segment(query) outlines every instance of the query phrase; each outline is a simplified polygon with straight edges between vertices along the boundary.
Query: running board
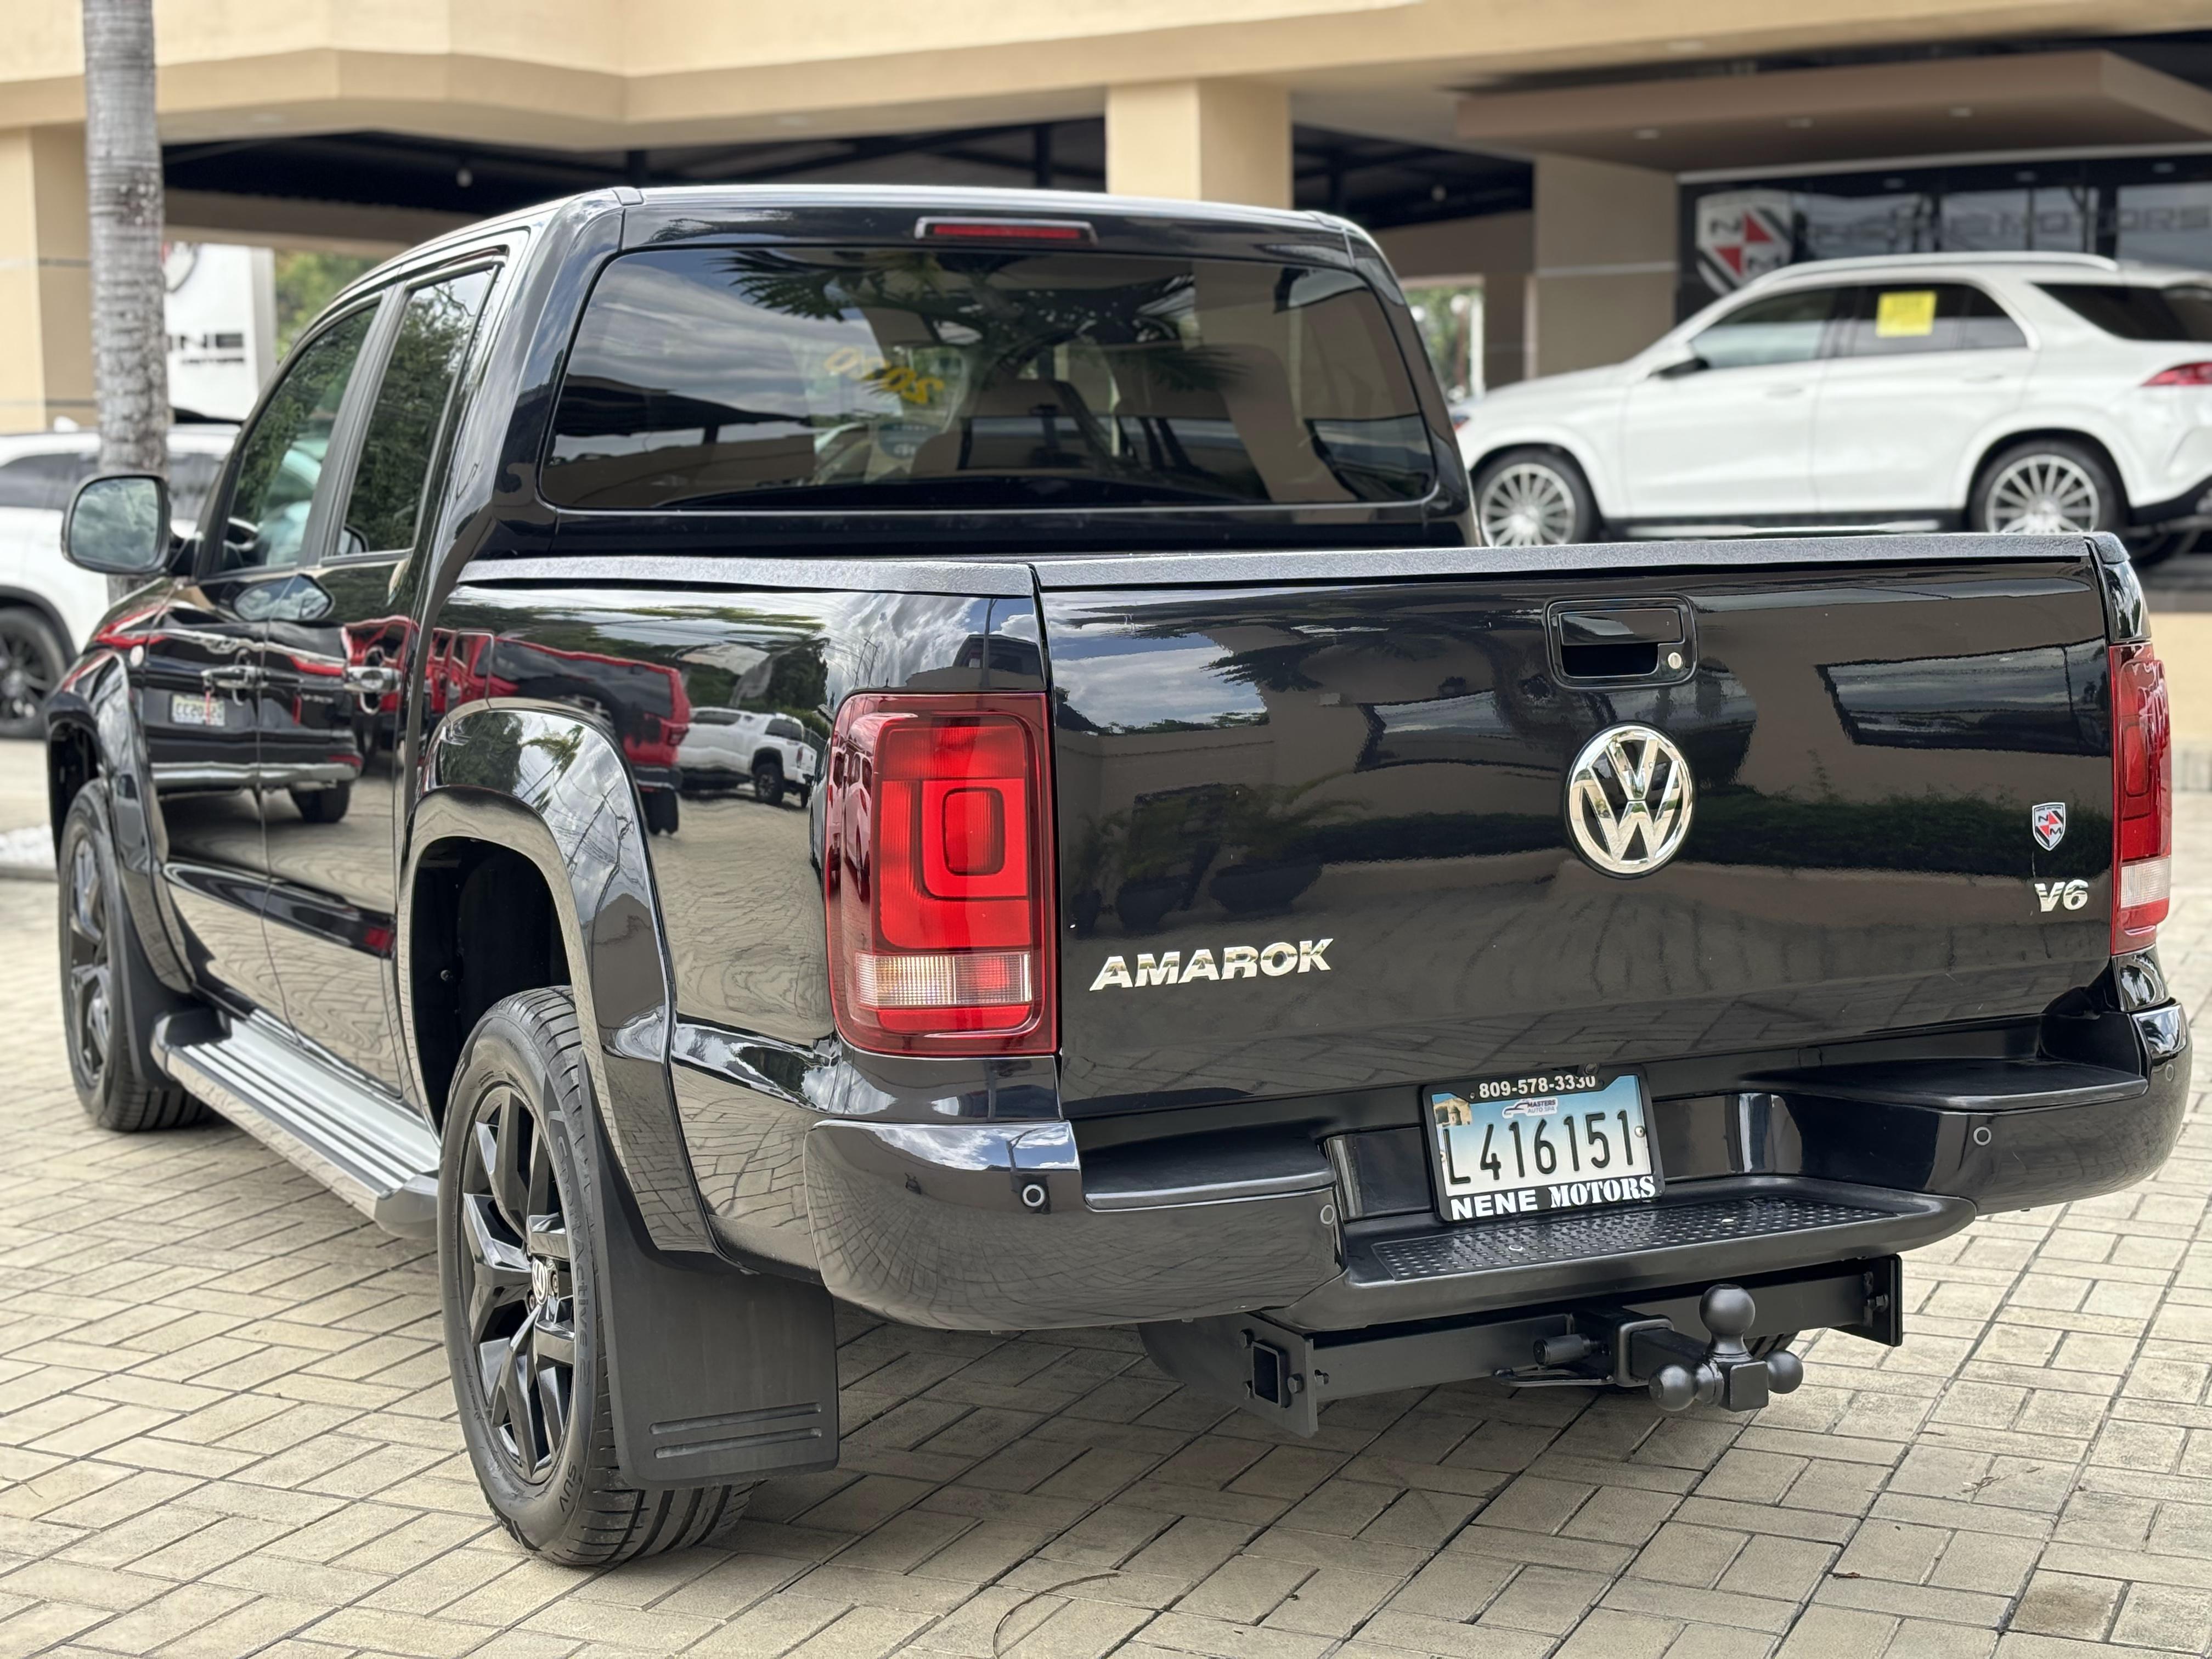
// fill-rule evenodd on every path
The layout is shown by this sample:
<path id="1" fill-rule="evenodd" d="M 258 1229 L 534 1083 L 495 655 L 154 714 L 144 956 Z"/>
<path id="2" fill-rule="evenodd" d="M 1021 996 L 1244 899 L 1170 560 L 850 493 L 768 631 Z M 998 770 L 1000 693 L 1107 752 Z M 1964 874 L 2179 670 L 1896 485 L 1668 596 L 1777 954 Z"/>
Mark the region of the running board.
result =
<path id="1" fill-rule="evenodd" d="M 398 1099 L 309 1052 L 264 1015 L 229 1018 L 210 1008 L 167 1015 L 156 1023 L 151 1045 L 154 1061 L 169 1078 L 329 1188 L 394 1236 L 423 1240 L 435 1237 L 435 1191 L 440 1149 L 437 1135 Z"/>

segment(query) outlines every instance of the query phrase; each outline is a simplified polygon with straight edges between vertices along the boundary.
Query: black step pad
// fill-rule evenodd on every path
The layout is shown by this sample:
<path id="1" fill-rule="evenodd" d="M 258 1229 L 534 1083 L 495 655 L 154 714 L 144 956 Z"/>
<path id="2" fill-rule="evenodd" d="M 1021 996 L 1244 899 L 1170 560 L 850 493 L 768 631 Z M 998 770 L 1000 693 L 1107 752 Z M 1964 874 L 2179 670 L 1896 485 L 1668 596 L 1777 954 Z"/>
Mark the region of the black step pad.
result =
<path id="1" fill-rule="evenodd" d="M 1888 1218 L 1892 1212 L 1836 1201 L 1785 1195 L 1759 1195 L 1558 1214 L 1539 1219 L 1468 1225 L 1415 1237 L 1380 1240 L 1372 1246 L 1372 1255 L 1394 1280 L 1402 1281 L 1711 1243 Z"/>

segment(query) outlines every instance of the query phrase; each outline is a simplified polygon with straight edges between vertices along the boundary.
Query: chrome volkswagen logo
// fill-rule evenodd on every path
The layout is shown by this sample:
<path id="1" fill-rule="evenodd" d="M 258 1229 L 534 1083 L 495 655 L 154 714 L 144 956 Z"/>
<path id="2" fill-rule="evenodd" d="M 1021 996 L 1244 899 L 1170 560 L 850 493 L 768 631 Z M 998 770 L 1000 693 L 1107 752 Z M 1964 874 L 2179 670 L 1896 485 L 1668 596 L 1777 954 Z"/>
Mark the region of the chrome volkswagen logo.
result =
<path id="1" fill-rule="evenodd" d="M 1692 815 L 1695 792 L 1687 763 L 1679 749 L 1663 733 L 1644 725 L 1621 724 L 1596 735 L 1577 755 L 1568 777 L 1566 799 L 1568 824 L 1583 854 L 1600 869 L 1620 876 L 1640 876 L 1659 868 L 1674 855 L 1687 831 Z"/>

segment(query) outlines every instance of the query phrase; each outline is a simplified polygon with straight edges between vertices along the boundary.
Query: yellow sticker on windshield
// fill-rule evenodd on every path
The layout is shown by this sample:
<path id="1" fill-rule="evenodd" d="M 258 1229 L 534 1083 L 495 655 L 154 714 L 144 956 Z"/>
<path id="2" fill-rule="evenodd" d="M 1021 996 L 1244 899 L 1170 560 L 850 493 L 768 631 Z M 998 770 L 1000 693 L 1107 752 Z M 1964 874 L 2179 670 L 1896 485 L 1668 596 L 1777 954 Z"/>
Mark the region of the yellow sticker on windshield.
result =
<path id="1" fill-rule="evenodd" d="M 1878 297 L 1875 332 L 1879 338 L 1923 337 L 1932 334 L 1937 297 L 1934 290 L 1896 290 L 1881 292 Z"/>

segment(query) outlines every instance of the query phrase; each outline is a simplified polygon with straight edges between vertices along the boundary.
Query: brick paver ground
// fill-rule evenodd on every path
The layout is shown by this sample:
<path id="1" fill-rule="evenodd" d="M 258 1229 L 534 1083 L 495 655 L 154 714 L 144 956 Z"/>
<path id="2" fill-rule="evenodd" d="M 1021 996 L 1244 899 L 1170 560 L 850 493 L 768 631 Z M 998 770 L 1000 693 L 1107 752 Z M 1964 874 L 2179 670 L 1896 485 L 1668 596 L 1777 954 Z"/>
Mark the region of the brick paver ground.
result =
<path id="1" fill-rule="evenodd" d="M 2212 1121 L 2202 1108 L 2162 1175 L 2133 1191 L 2063 1208 L 1994 1217 L 1908 1261 L 1911 1340 L 1895 1352 L 1835 1336 L 1812 1344 L 1804 1389 L 1759 1416 L 1660 1418 L 1645 1401 L 1455 1386 L 1332 1407 L 1318 1439 L 1297 1442 L 1190 1399 L 1152 1370 L 1128 1331 L 998 1338 L 906 1329 L 851 1314 L 843 1326 L 844 1467 L 762 1486 L 732 1551 L 699 1551 L 593 1576 L 532 1561 L 488 1521 L 451 1418 L 428 1255 L 385 1237 L 246 1137 L 224 1127 L 128 1139 L 88 1130 L 69 1090 L 58 1044 L 49 887 L 0 882 L 0 994 L 10 1101 L 0 1171 L 0 1655 L 474 1655 L 525 1659 L 644 1653 L 836 1659 L 902 1653 L 1081 1659 L 1091 1655 L 1651 1659 L 2065 1659 L 2101 1645 L 2203 1654 L 2212 1641 Z M 2165 957 L 2194 1012 L 2212 988 L 2212 795 L 2182 799 L 2182 890 Z"/>

